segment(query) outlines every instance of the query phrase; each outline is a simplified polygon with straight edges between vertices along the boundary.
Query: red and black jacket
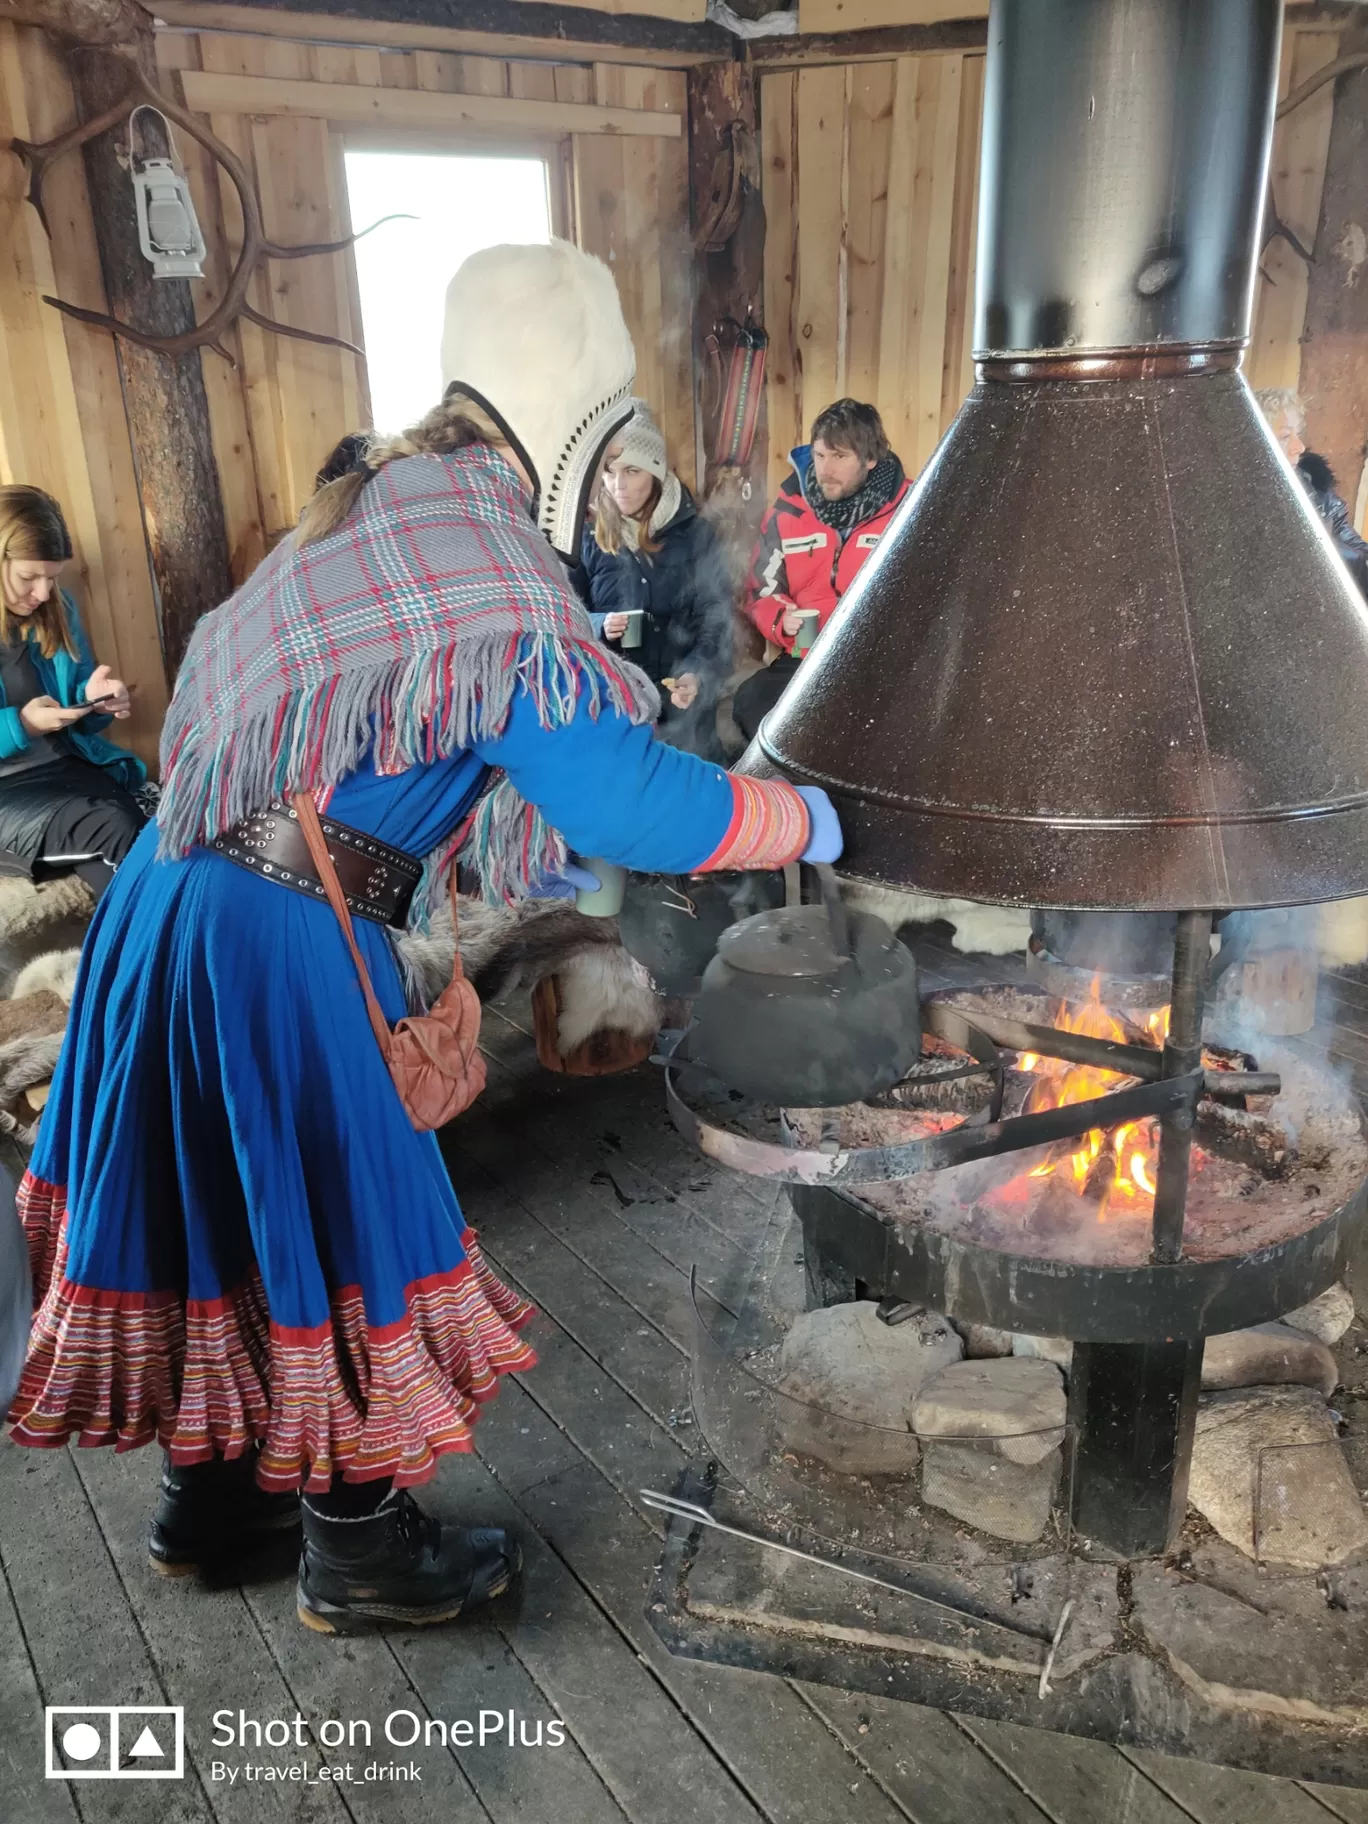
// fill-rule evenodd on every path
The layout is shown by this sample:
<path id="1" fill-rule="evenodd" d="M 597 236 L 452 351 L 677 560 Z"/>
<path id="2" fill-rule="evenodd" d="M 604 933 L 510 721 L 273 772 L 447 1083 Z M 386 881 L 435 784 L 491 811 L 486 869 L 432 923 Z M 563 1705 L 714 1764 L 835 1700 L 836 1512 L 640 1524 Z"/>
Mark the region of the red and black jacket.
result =
<path id="1" fill-rule="evenodd" d="M 801 478 L 810 462 L 810 450 L 806 445 L 790 453 L 794 467 L 764 519 L 749 573 L 746 611 L 766 640 L 791 652 L 794 637 L 783 633 L 781 623 L 787 608 L 816 609 L 820 631 L 876 545 L 911 485 L 905 476 L 888 503 L 843 536 L 819 518 L 805 497 Z"/>

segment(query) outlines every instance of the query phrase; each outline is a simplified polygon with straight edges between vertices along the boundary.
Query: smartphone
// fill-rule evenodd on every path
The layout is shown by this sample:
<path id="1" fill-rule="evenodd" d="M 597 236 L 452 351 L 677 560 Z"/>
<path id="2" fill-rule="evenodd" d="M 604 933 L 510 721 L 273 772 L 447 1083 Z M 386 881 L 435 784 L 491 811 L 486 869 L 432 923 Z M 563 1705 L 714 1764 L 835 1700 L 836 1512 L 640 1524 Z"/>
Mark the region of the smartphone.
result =
<path id="1" fill-rule="evenodd" d="M 109 695 L 93 700 L 89 700 L 82 704 L 73 706 L 89 711 L 95 711 L 115 703 L 119 700 L 118 695 Z M 132 696 L 136 689 L 136 685 L 128 686 L 128 696 Z"/>

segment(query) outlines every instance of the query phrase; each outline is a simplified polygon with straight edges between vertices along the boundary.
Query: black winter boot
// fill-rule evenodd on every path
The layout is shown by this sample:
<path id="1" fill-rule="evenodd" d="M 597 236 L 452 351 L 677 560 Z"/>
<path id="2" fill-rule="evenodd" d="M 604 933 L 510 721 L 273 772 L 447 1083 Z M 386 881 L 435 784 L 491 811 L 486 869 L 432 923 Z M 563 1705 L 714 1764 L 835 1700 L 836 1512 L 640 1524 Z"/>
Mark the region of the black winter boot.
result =
<path id="1" fill-rule="evenodd" d="M 521 1569 L 522 1557 L 518 1543 L 501 1528 L 475 1529 L 446 1525 L 425 1514 L 405 1489 L 387 1491 L 371 1511 L 338 1518 L 320 1512 L 308 1495 L 303 1500 L 304 1543 L 298 1587 L 298 1615 L 305 1625 L 324 1633 L 353 1633 L 388 1621 L 413 1626 L 445 1622 L 504 1593 Z"/>
<path id="2" fill-rule="evenodd" d="M 152 1569 L 165 1576 L 185 1576 L 197 1571 L 220 1572 L 298 1530 L 300 1525 L 299 1498 L 295 1492 L 273 1493 L 262 1490 L 255 1481 L 256 1453 L 250 1452 L 232 1461 L 219 1458 L 195 1465 L 175 1465 L 164 1458 L 159 1497 L 149 1533 L 149 1558 Z"/>

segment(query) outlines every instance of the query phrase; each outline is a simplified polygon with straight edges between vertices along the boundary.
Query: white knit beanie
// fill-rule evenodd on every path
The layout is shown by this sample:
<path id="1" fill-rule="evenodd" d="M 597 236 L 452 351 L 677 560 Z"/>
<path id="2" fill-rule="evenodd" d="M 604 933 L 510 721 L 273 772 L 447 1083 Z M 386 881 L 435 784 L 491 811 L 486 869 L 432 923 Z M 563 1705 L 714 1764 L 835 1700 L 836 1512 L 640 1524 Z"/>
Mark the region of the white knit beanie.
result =
<path id="1" fill-rule="evenodd" d="M 669 473 L 664 436 L 644 401 L 637 400 L 633 417 L 613 441 L 613 448 L 618 451 L 617 459 L 649 472 L 663 483 Z"/>

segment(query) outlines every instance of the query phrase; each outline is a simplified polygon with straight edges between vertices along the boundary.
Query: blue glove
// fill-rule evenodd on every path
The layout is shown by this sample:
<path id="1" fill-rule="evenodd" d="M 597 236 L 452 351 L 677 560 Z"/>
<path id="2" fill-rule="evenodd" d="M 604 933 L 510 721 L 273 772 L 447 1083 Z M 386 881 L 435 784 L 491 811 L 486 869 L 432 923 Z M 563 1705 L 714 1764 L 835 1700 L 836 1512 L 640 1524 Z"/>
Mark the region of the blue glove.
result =
<path id="1" fill-rule="evenodd" d="M 571 863 L 567 862 L 558 873 L 546 876 L 536 882 L 529 888 L 528 897 L 532 899 L 550 899 L 574 902 L 578 890 L 593 892 L 598 890 L 601 884 L 599 878 L 588 870 Z"/>
<path id="2" fill-rule="evenodd" d="M 832 863 L 839 859 L 843 850 L 843 837 L 835 808 L 826 792 L 818 787 L 796 787 L 797 791 L 809 810 L 810 822 L 809 842 L 800 859 L 812 863 Z"/>

